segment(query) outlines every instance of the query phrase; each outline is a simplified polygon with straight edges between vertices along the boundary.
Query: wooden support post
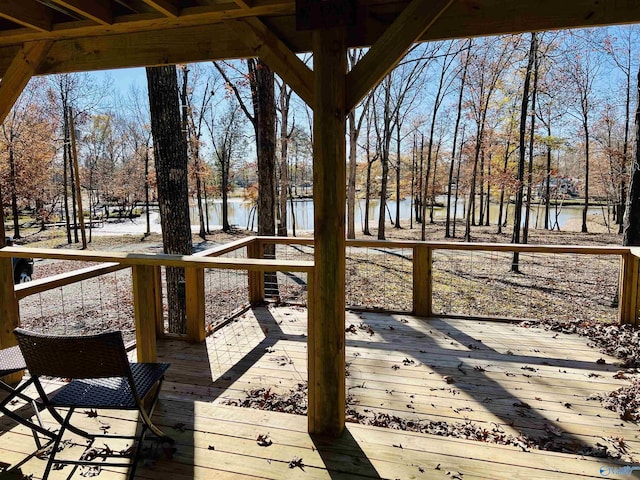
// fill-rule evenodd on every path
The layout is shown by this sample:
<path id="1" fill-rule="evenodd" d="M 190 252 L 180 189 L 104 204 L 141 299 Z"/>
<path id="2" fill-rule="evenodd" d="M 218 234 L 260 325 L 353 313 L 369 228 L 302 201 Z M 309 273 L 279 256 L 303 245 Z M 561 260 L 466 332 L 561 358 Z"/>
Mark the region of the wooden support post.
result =
<path id="1" fill-rule="evenodd" d="M 248 281 L 249 301 L 252 305 L 264 302 L 264 272 L 248 270 Z M 247 256 L 252 259 L 262 259 L 264 254 L 263 251 L 263 244 L 260 240 L 256 239 L 254 241 L 247 245 Z"/>
<path id="2" fill-rule="evenodd" d="M 186 311 L 186 331 L 188 340 L 192 342 L 197 343 L 204 341 L 206 336 L 205 325 L 204 285 L 204 268 L 194 267 L 185 268 Z"/>
<path id="3" fill-rule="evenodd" d="M 619 323 L 637 325 L 638 309 L 640 306 L 638 297 L 640 284 L 638 277 L 640 266 L 640 259 L 632 253 L 629 253 L 621 256 L 620 278 L 619 285 Z"/>
<path id="4" fill-rule="evenodd" d="M 138 362 L 156 362 L 156 345 L 157 300 L 156 293 L 156 273 L 153 266 L 141 265 L 133 265 L 132 268 L 134 303 L 134 311 L 136 331 L 136 340 L 137 356 Z"/>
<path id="5" fill-rule="evenodd" d="M 432 315 L 432 249 L 426 245 L 420 245 L 413 248 L 413 314 L 422 317 L 428 317 Z"/>
<path id="6" fill-rule="evenodd" d="M 308 432 L 328 436 L 340 436 L 345 426 L 345 263 L 345 218 L 346 208 L 345 83 L 347 67 L 346 61 L 345 28 L 338 27 L 313 32 L 314 70 L 316 74 L 314 96 L 314 154 L 313 173 L 314 195 L 315 275 L 313 281 L 311 324 L 308 329 L 309 400 L 308 413 Z"/>

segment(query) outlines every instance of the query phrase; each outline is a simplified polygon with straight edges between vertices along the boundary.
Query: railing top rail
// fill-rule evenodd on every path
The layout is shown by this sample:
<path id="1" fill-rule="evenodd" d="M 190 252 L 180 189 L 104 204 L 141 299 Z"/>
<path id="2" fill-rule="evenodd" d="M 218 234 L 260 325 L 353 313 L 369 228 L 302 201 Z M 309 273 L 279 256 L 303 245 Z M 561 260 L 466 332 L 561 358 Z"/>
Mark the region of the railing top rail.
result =
<path id="1" fill-rule="evenodd" d="M 433 249 L 448 250 L 517 252 L 543 253 L 615 255 L 627 255 L 630 251 L 630 247 L 612 245 L 594 246 L 572 245 L 552 245 L 497 243 L 472 243 L 437 241 L 388 240 L 347 239 L 345 245 L 355 247 L 386 248 L 402 248 L 406 249 L 423 246 Z M 258 236 L 254 238 L 263 243 L 314 245 L 314 238 Z M 637 256 L 640 256 L 640 247 L 637 247 Z"/>
<path id="2" fill-rule="evenodd" d="M 199 252 L 194 253 L 193 256 L 200 257 L 213 257 L 223 255 L 231 252 L 245 247 L 251 244 L 256 241 L 257 236 L 251 236 L 249 237 L 243 238 L 223 245 L 219 245 Z"/>
<path id="3" fill-rule="evenodd" d="M 29 248 L 21 247 L 5 247 L 0 250 L 0 257 L 40 258 L 79 261 L 113 262 L 125 265 L 135 266 L 139 265 L 177 267 L 192 267 L 243 270 L 264 271 L 312 272 L 315 264 L 310 261 L 289 261 L 273 259 L 242 259 L 230 258 L 185 256 L 168 254 L 136 253 L 97 251 L 85 251 Z"/>
<path id="4" fill-rule="evenodd" d="M 253 239 L 265 243 L 279 244 L 302 245 L 312 245 L 315 243 L 315 239 L 312 237 L 293 237 L 271 236 L 257 236 Z"/>

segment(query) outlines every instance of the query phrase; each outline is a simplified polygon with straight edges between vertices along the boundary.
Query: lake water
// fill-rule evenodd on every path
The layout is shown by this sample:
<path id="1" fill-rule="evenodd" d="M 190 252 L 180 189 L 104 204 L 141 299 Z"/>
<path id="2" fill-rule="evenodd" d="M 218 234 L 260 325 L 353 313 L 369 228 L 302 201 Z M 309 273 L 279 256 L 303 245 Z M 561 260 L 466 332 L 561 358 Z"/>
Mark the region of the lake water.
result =
<path id="1" fill-rule="evenodd" d="M 251 228 L 250 217 L 252 213 L 251 203 L 239 198 L 231 198 L 228 205 L 229 222 L 241 228 Z M 313 201 L 308 199 L 293 201 L 296 230 L 313 230 Z M 563 206 L 558 216 L 558 224 L 562 230 L 570 220 L 582 220 L 582 206 Z M 220 199 L 209 203 L 209 223 L 211 228 L 219 228 L 221 221 L 222 203 Z M 411 202 L 403 199 L 400 203 L 400 213 L 402 226 L 408 226 L 411 209 Z M 379 200 L 371 200 L 369 210 L 369 223 L 371 227 L 376 227 L 378 222 L 379 206 Z M 358 200 L 356 204 L 356 228 L 361 228 L 364 221 L 364 200 Z M 444 220 L 446 216 L 446 207 L 434 207 L 434 220 Z M 490 204 L 490 224 L 496 224 L 498 215 L 498 204 Z M 388 223 L 390 216 L 395 222 L 396 201 L 387 204 L 388 209 L 386 215 Z M 535 228 L 537 218 L 538 206 L 534 205 L 530 219 L 530 225 Z M 459 198 L 456 217 L 463 220 L 464 201 Z M 196 207 L 191 207 L 191 214 L 192 224 L 198 224 L 198 215 Z M 588 210 L 590 215 L 602 215 L 602 207 L 592 207 Z M 288 203 L 288 227 L 291 231 L 292 225 L 291 204 Z M 540 209 L 539 227 L 543 226 L 544 205 Z M 555 220 L 555 211 L 552 205 L 551 210 L 551 221 Z M 513 212 L 513 205 L 509 205 L 509 217 L 512 218 Z M 253 218 L 253 229 L 257 230 L 257 218 Z M 437 198 L 437 202 L 446 203 L 446 197 Z M 451 210 L 453 214 L 453 204 Z"/>

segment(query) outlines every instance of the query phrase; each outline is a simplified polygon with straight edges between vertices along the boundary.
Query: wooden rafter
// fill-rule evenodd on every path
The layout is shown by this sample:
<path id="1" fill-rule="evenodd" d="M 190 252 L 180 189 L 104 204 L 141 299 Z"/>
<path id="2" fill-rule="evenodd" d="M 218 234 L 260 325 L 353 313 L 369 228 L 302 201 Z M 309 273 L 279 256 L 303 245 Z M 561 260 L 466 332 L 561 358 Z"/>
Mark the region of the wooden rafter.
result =
<path id="1" fill-rule="evenodd" d="M 51 10 L 35 0 L 25 0 L 18 2 L 6 0 L 0 3 L 0 17 L 4 18 L 23 26 L 32 29 L 42 32 L 51 30 L 52 26 L 52 17 Z"/>
<path id="2" fill-rule="evenodd" d="M 51 0 L 56 4 L 61 6 L 79 15 L 102 25 L 109 25 L 113 23 L 113 15 L 110 0 L 96 0 L 92 1 L 80 0 Z"/>
<path id="3" fill-rule="evenodd" d="M 145 4 L 146 4 L 164 15 L 168 17 L 175 18 L 180 15 L 180 10 L 179 6 L 175 0 L 143 0 Z"/>
<path id="4" fill-rule="evenodd" d="M 313 105 L 314 74 L 263 22 L 256 18 L 241 19 L 234 22 L 239 38 L 263 60 L 309 105 Z"/>
<path id="5" fill-rule="evenodd" d="M 253 2 L 250 0 L 234 0 L 234 4 L 235 2 L 239 7 L 244 8 L 250 8 L 252 7 L 254 2 Z"/>
<path id="6" fill-rule="evenodd" d="M 113 35 L 151 31 L 166 32 L 176 29 L 195 26 L 210 25 L 210 36 L 216 36 L 218 27 L 223 21 L 238 18 L 255 17 L 283 16 L 292 15 L 295 9 L 294 4 L 286 0 L 260 5 L 247 9 L 240 8 L 234 3 L 215 4 L 206 7 L 196 6 L 181 9 L 178 17 L 162 15 L 159 10 L 154 13 L 146 13 L 118 16 L 114 18 L 112 25 L 100 25 L 90 24 L 86 21 L 74 21 L 57 24 L 53 30 L 47 33 L 46 38 L 61 39 L 82 39 L 88 37 L 106 37 Z M 31 28 L 5 31 L 1 32 L 0 39 L 0 46 L 25 43 L 42 39 L 43 35 L 41 31 L 35 31 Z"/>
<path id="7" fill-rule="evenodd" d="M 2 77 L 0 84 L 0 123 L 2 123 L 27 84 L 50 49 L 53 42 L 48 40 L 44 40 L 25 45 L 19 49 L 13 60 Z"/>
<path id="8" fill-rule="evenodd" d="M 407 51 L 455 0 L 413 0 L 375 43 L 368 52 L 356 65 L 347 76 L 346 106 L 347 112 L 352 110 L 360 101 L 397 63 Z"/>

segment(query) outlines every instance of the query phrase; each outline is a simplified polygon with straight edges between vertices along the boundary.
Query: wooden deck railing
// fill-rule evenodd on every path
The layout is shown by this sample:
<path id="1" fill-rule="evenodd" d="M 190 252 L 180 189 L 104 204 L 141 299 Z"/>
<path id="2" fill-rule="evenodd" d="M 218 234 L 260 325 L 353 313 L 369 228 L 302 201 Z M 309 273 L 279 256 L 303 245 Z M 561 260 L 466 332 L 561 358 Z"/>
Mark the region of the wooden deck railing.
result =
<path id="1" fill-rule="evenodd" d="M 14 290 L 0 292 L 0 302 L 8 301 L 15 302 L 35 294 L 123 269 L 131 268 L 137 346 L 140 360 L 151 361 L 155 359 L 155 339 L 163 330 L 163 309 L 161 291 L 161 267 L 180 267 L 185 269 L 185 286 L 187 302 L 187 319 L 186 338 L 192 341 L 201 341 L 205 338 L 204 269 L 238 270 L 247 272 L 247 300 L 252 303 L 263 301 L 265 297 L 264 272 L 306 273 L 307 289 L 311 289 L 313 266 L 312 257 L 314 241 L 310 238 L 264 237 L 249 237 L 188 256 L 155 254 L 61 250 L 8 247 L 0 250 L 0 259 L 12 257 L 27 257 L 100 263 L 93 266 L 16 286 Z M 619 258 L 619 276 L 616 280 L 619 303 L 617 318 L 621 323 L 638 324 L 638 313 L 640 309 L 640 248 L 601 246 L 519 245 L 505 244 L 355 240 L 349 240 L 346 247 L 352 252 L 358 249 L 372 249 L 380 254 L 391 253 L 409 265 L 405 293 L 409 295 L 408 313 L 426 317 L 443 314 L 434 310 L 434 278 L 442 264 L 447 265 L 447 259 L 434 260 L 434 256 L 443 252 L 507 254 L 514 253 L 563 256 L 572 255 Z M 278 245 L 277 259 L 264 259 L 265 247 L 268 243 Z M 244 258 L 221 258 L 245 248 Z M 5 319 L 2 328 L 8 333 L 16 322 Z M 281 253 L 287 248 L 297 250 L 289 256 Z M 475 318 L 486 315 L 475 315 L 471 312 L 460 316 Z M 398 255 L 394 250 L 410 253 Z"/>
<path id="2" fill-rule="evenodd" d="M 408 266 L 406 283 L 400 286 L 408 297 L 407 308 L 390 308 L 385 305 L 361 305 L 367 308 L 371 308 L 389 311 L 400 311 L 426 317 L 437 315 L 462 317 L 473 319 L 491 317 L 492 314 L 468 312 L 453 314 L 441 311 L 434 311 L 434 292 L 439 293 L 437 281 L 447 260 L 441 254 L 486 254 L 508 256 L 514 253 L 537 255 L 542 258 L 551 256 L 569 261 L 577 256 L 584 257 L 588 264 L 593 263 L 595 259 L 609 259 L 614 262 L 615 278 L 608 278 L 609 283 L 613 284 L 618 298 L 617 320 L 622 323 L 638 324 L 638 315 L 640 308 L 640 283 L 637 278 L 640 273 L 640 248 L 635 251 L 627 247 L 617 246 L 532 245 L 516 245 L 512 244 L 433 242 L 362 240 L 347 240 L 346 245 L 348 251 L 356 258 L 359 249 L 368 249 L 403 258 Z M 265 244 L 275 244 L 283 248 L 287 246 L 302 246 L 313 248 L 314 241 L 309 238 L 267 237 L 255 237 L 255 246 L 253 250 L 259 258 Z M 501 259 L 499 267 L 505 275 L 509 273 L 510 259 Z M 496 319 L 519 320 L 530 318 L 527 316 L 497 315 Z M 589 272 L 580 272 L 578 265 L 569 265 L 565 268 L 573 268 L 583 277 Z M 358 306 L 350 302 L 349 292 L 347 292 L 347 306 Z M 563 273 L 559 270 L 557 281 L 563 282 Z M 263 291 L 261 295 L 253 297 L 257 300 L 264 300 Z M 409 253 L 398 255 L 394 250 Z M 521 260 L 524 267 L 528 264 L 526 260 Z M 494 298 L 495 306 L 500 298 Z M 385 285 L 377 285 L 381 290 Z M 349 289 L 349 278 L 346 287 Z M 567 280 L 570 286 L 572 280 Z M 379 279 L 379 283 L 385 283 Z"/>
<path id="3" fill-rule="evenodd" d="M 91 278 L 120 269 L 131 268 L 138 361 L 154 361 L 156 353 L 156 338 L 163 328 L 160 267 L 177 267 L 185 269 L 185 285 L 187 304 L 187 326 L 186 338 L 192 341 L 202 341 L 205 336 L 205 314 L 202 300 L 204 296 L 204 269 L 243 270 L 249 272 L 249 291 L 257 292 L 258 288 L 253 285 L 261 272 L 276 271 L 313 273 L 313 262 L 231 258 L 219 258 L 223 254 L 255 243 L 251 238 L 189 256 L 156 254 L 61 250 L 6 247 L 0 250 L 0 258 L 18 257 L 103 263 L 107 265 L 94 266 L 21 285 L 10 291 L 6 288 L 0 294 L 0 302 L 16 302 L 26 296 Z M 10 332 L 15 325 L 19 324 L 19 319 L 0 318 L 1 327 L 4 332 Z"/>

